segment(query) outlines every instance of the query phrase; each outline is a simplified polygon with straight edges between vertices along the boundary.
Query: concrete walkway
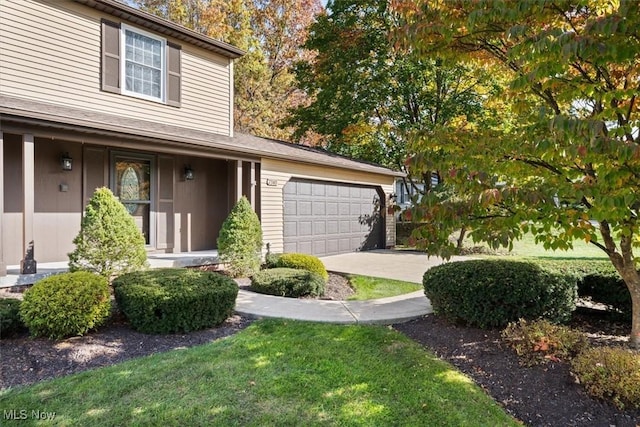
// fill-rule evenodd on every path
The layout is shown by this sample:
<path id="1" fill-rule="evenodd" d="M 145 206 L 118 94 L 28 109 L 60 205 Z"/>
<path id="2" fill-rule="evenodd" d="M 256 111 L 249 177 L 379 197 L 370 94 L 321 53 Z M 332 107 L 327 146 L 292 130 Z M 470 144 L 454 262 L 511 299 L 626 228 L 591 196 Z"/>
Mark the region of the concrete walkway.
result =
<path id="1" fill-rule="evenodd" d="M 335 323 L 365 323 L 388 324 L 407 321 L 433 312 L 430 302 L 421 291 L 394 297 L 365 301 L 331 301 L 284 298 L 259 294 L 241 290 L 237 298 L 236 311 L 242 314 L 258 317 L 272 317 Z M 325 257 L 321 259 L 329 271 L 372 276 L 421 283 L 423 274 L 428 269 L 445 261 L 438 258 L 427 258 L 426 254 L 409 251 L 385 250 L 359 252 Z"/>
<path id="2" fill-rule="evenodd" d="M 236 304 L 236 311 L 241 314 L 258 318 L 269 317 L 333 323 L 366 323 L 387 324 L 403 322 L 432 312 L 431 304 L 422 291 L 394 297 L 365 301 L 333 301 L 286 298 L 260 294 L 240 289 Z M 378 250 L 337 255 L 321 258 L 328 270 L 336 272 L 364 275 L 421 283 L 424 272 L 428 269 L 443 262 L 437 258 L 429 258 L 424 254 L 410 251 L 394 250 Z M 217 252 L 207 252 L 187 254 L 149 255 L 149 262 L 152 268 L 169 267 L 178 267 L 217 263 Z M 66 263 L 45 263 L 38 265 L 38 275 L 19 275 L 18 266 L 11 266 L 8 276 L 0 278 L 0 288 L 33 283 L 43 277 L 66 271 Z"/>

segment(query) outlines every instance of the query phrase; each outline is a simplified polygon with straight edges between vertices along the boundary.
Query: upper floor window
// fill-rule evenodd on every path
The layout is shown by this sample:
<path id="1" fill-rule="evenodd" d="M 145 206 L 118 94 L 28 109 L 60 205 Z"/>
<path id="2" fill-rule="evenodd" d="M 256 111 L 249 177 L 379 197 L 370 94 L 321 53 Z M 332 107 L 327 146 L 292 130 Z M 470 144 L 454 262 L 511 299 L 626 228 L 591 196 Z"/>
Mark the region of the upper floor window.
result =
<path id="1" fill-rule="evenodd" d="M 122 49 L 124 53 L 124 60 L 122 66 L 123 93 L 147 99 L 164 102 L 164 85 L 166 40 L 148 33 L 122 25 L 122 32 L 121 41 L 124 45 Z"/>
<path id="2" fill-rule="evenodd" d="M 181 104 L 182 75 L 181 70 L 181 47 L 159 36 L 122 23 L 112 22 L 102 19 L 102 33 L 101 90 L 126 95 L 162 103 L 179 108 Z"/>

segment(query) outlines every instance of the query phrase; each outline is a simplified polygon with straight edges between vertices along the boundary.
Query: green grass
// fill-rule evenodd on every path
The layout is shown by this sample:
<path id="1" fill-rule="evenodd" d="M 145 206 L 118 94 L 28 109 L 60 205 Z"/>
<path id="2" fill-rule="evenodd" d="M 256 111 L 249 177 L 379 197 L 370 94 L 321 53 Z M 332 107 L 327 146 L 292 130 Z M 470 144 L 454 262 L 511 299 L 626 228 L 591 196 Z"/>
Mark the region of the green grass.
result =
<path id="1" fill-rule="evenodd" d="M 561 258 L 572 259 L 579 258 L 586 259 L 597 258 L 608 258 L 603 251 L 595 246 L 579 240 L 573 242 L 574 249 L 568 251 L 560 250 L 545 250 L 542 244 L 536 244 L 534 236 L 530 234 L 525 234 L 522 239 L 513 242 L 513 249 L 510 253 L 506 248 L 501 248 L 499 252 L 518 257 L 537 258 Z M 465 242 L 465 247 L 478 246 L 487 246 L 481 243 L 473 243 L 469 238 Z"/>
<path id="2" fill-rule="evenodd" d="M 349 300 L 365 300 L 382 298 L 395 296 L 418 291 L 423 289 L 422 285 L 414 283 L 389 279 L 355 275 L 348 275 L 351 286 L 356 292 L 347 299 Z"/>
<path id="3" fill-rule="evenodd" d="M 53 425 L 78 426 L 152 425 L 175 426 L 258 426 L 341 425 L 350 426 L 403 425 L 454 426 L 514 426 L 519 425 L 467 377 L 429 353 L 400 333 L 384 327 L 355 325 L 344 326 L 277 320 L 257 321 L 245 330 L 229 338 L 207 345 L 155 355 L 26 387 L 0 392 L 0 409 L 5 410 L 37 410 L 57 413 Z M 3 418 L 2 426 L 36 424 L 33 420 L 13 422 Z"/>

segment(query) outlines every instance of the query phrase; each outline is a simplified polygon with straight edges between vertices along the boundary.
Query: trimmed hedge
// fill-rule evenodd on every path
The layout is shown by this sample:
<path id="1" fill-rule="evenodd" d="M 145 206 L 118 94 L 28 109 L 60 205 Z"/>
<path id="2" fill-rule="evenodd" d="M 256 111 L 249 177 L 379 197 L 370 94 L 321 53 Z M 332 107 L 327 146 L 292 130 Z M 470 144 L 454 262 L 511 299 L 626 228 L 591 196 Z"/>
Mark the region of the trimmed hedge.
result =
<path id="1" fill-rule="evenodd" d="M 452 320 L 483 328 L 502 327 L 519 319 L 531 320 L 541 318 L 554 322 L 566 322 L 574 310 L 577 296 L 575 280 L 569 276 L 548 270 L 534 263 L 503 260 L 472 260 L 461 262 L 452 262 L 433 267 L 424 274 L 423 281 L 426 296 L 430 299 L 435 312 Z"/>
<path id="2" fill-rule="evenodd" d="M 320 275 L 326 282 L 328 279 L 328 273 L 324 265 L 320 259 L 312 255 L 297 253 L 286 253 L 278 256 L 276 263 L 276 268 L 289 268 L 306 270 Z"/>
<path id="3" fill-rule="evenodd" d="M 585 351 L 572 361 L 572 371 L 589 394 L 594 397 L 610 401 L 620 409 L 631 408 L 640 408 L 640 354 L 623 348 L 603 347 L 597 347 Z"/>
<path id="4" fill-rule="evenodd" d="M 212 327 L 223 322 L 233 313 L 238 290 L 237 284 L 230 278 L 214 272 L 207 272 L 190 269 L 170 268 L 130 273 L 120 276 L 113 281 L 114 293 L 119 307 L 134 329 L 146 333 L 168 333 L 187 332 Z"/>
<path id="5" fill-rule="evenodd" d="M 0 339 L 11 336 L 23 329 L 25 326 L 20 317 L 19 311 L 21 303 L 21 300 L 12 298 L 2 298 L 0 301 Z"/>
<path id="6" fill-rule="evenodd" d="M 52 339 L 59 339 L 69 336 L 82 335 L 102 324 L 110 316 L 111 305 L 108 281 L 105 277 L 85 271 L 59 274 L 42 279 L 24 293 L 24 298 L 20 306 L 20 315 L 25 324 L 29 329 L 32 335 L 48 337 Z"/>
<path id="7" fill-rule="evenodd" d="M 251 290 L 256 292 L 265 294 L 295 298 L 305 296 L 322 296 L 325 291 L 325 281 L 320 275 L 306 270 L 287 268 L 274 268 L 260 271 L 253 276 L 251 280 Z"/>
<path id="8" fill-rule="evenodd" d="M 553 260 L 541 262 L 544 267 L 574 276 L 577 283 L 579 297 L 589 299 L 593 302 L 605 305 L 610 313 L 625 320 L 630 320 L 632 315 L 632 300 L 627 287 L 610 261 L 606 260 Z"/>

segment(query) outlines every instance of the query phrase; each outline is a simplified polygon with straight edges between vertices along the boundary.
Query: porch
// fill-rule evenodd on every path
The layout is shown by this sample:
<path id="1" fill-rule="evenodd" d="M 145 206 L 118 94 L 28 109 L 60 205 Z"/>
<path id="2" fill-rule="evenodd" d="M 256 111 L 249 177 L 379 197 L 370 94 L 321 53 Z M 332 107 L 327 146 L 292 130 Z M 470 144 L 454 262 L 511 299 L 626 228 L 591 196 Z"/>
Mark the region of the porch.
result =
<path id="1" fill-rule="evenodd" d="M 219 264 L 218 250 L 205 250 L 199 251 L 180 253 L 156 253 L 148 254 L 148 261 L 150 268 L 190 267 L 194 266 L 215 265 Z M 64 262 L 50 262 L 38 264 L 38 270 L 36 274 L 20 274 L 20 265 L 11 265 L 7 267 L 7 275 L 0 277 L 0 288 L 7 288 L 15 286 L 28 285 L 32 284 L 45 277 L 65 272 L 68 270 L 68 264 L 65 260 Z"/>

